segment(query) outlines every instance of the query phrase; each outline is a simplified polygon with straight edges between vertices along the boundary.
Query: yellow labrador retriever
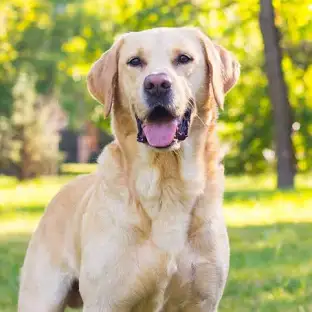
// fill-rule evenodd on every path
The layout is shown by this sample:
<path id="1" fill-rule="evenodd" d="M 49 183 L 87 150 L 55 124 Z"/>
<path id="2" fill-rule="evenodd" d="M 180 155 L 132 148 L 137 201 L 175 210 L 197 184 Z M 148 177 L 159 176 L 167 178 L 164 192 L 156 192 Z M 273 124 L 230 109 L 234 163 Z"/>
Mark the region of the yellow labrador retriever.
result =
<path id="1" fill-rule="evenodd" d="M 48 206 L 30 242 L 22 271 L 18 307 L 19 312 L 50 312 L 63 311 L 67 305 L 77 307 L 83 303 L 83 311 L 96 312 L 216 311 L 226 282 L 229 266 L 229 243 L 222 210 L 223 184 L 224 174 L 220 159 L 216 128 L 218 109 L 223 108 L 224 97 L 237 81 L 239 74 L 239 64 L 228 51 L 214 43 L 197 28 L 158 28 L 150 30 L 122 35 L 107 52 L 93 65 L 88 76 L 88 88 L 93 97 L 104 105 L 105 115 L 112 113 L 112 125 L 116 140 L 105 148 L 99 158 L 97 171 L 91 175 L 80 176 L 62 188 Z"/>

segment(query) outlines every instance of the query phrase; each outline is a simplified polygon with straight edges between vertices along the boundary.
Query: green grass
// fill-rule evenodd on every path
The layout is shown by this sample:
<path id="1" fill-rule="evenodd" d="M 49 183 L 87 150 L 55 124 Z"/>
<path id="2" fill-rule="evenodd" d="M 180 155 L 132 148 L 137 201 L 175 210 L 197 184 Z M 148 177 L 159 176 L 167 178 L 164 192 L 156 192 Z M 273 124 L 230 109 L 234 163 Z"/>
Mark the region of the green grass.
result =
<path id="1" fill-rule="evenodd" d="M 312 310 L 312 174 L 298 175 L 296 182 L 298 188 L 294 191 L 274 191 L 274 177 L 270 175 L 256 176 L 228 177 L 226 181 L 225 211 L 231 242 L 231 268 L 228 282 L 225 293 L 221 302 L 219 312 L 259 312 L 308 312 Z M 16 310 L 19 270 L 21 266 L 29 238 L 41 215 L 46 204 L 62 185 L 72 178 L 73 174 L 92 170 L 93 166 L 76 166 L 68 165 L 63 168 L 62 172 L 67 174 L 57 177 L 46 177 L 19 184 L 14 178 L 0 177 L 0 312 L 12 312 Z"/>

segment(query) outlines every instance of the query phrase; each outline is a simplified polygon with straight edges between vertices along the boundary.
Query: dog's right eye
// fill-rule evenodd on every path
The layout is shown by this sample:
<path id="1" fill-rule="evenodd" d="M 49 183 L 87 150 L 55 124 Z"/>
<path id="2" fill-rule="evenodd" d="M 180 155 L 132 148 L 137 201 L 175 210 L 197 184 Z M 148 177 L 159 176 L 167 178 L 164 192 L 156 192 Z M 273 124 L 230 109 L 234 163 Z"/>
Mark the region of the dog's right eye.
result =
<path id="1" fill-rule="evenodd" d="M 179 64 L 187 64 L 191 62 L 192 60 L 193 62 L 193 58 L 190 56 L 186 54 L 180 54 L 176 59 L 176 63 Z"/>
<path id="2" fill-rule="evenodd" d="M 142 60 L 138 57 L 134 57 L 130 59 L 127 63 L 129 65 L 133 67 L 135 67 L 142 66 L 143 64 Z"/>

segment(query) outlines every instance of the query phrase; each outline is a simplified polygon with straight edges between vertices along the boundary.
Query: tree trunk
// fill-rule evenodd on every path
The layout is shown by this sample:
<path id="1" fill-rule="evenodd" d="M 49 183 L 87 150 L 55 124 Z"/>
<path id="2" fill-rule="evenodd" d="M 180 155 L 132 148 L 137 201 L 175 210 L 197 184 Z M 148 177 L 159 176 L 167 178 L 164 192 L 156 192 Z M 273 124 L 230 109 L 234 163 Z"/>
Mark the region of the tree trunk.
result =
<path id="1" fill-rule="evenodd" d="M 288 100 L 287 87 L 284 78 L 281 66 L 282 58 L 282 52 L 279 43 L 279 34 L 274 19 L 275 15 L 272 0 L 260 0 L 260 28 L 263 36 L 266 65 L 266 69 L 268 81 L 269 94 L 273 109 L 275 146 L 277 159 L 278 188 L 294 188 L 295 164 L 295 158 L 291 135 L 292 121 L 292 114 L 290 105 Z"/>

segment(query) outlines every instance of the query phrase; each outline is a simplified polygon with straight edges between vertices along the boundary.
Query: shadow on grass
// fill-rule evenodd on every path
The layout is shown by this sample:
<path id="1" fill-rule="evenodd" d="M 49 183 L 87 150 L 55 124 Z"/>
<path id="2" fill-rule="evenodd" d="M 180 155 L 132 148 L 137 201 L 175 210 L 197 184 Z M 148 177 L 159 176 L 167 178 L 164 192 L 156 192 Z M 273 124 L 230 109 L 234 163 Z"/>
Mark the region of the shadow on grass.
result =
<path id="1" fill-rule="evenodd" d="M 16 219 L 20 218 L 24 215 L 36 215 L 40 216 L 43 214 L 45 207 L 44 205 L 26 205 L 26 206 L 10 208 L 11 209 L 4 209 L 6 208 L 0 209 L 0 218 L 8 218 L 12 219 L 12 218 Z"/>
<path id="2" fill-rule="evenodd" d="M 228 228 L 231 242 L 231 267 L 227 285 L 219 311 L 243 312 L 247 311 L 276 312 L 312 311 L 312 248 L 311 223 L 285 223 L 265 226 L 250 226 L 238 228 Z M 9 235 L 0 237 L 0 312 L 11 312 L 16 311 L 19 272 L 30 235 Z"/>
<path id="3" fill-rule="evenodd" d="M 17 208 L 14 210 L 19 213 L 34 214 L 43 214 L 45 207 L 46 206 L 38 205 L 30 205 L 32 206 L 28 206 Z"/>
<path id="4" fill-rule="evenodd" d="M 229 203 L 232 201 L 237 201 L 258 200 L 262 200 L 266 199 L 267 200 L 272 198 L 277 195 L 281 194 L 288 195 L 298 195 L 298 194 L 306 196 L 311 195 L 311 189 L 307 188 L 303 188 L 292 190 L 279 190 L 271 189 L 273 190 L 265 189 L 258 189 L 254 188 L 256 189 L 250 189 L 242 191 L 241 190 L 225 191 L 224 198 L 225 203 Z"/>

